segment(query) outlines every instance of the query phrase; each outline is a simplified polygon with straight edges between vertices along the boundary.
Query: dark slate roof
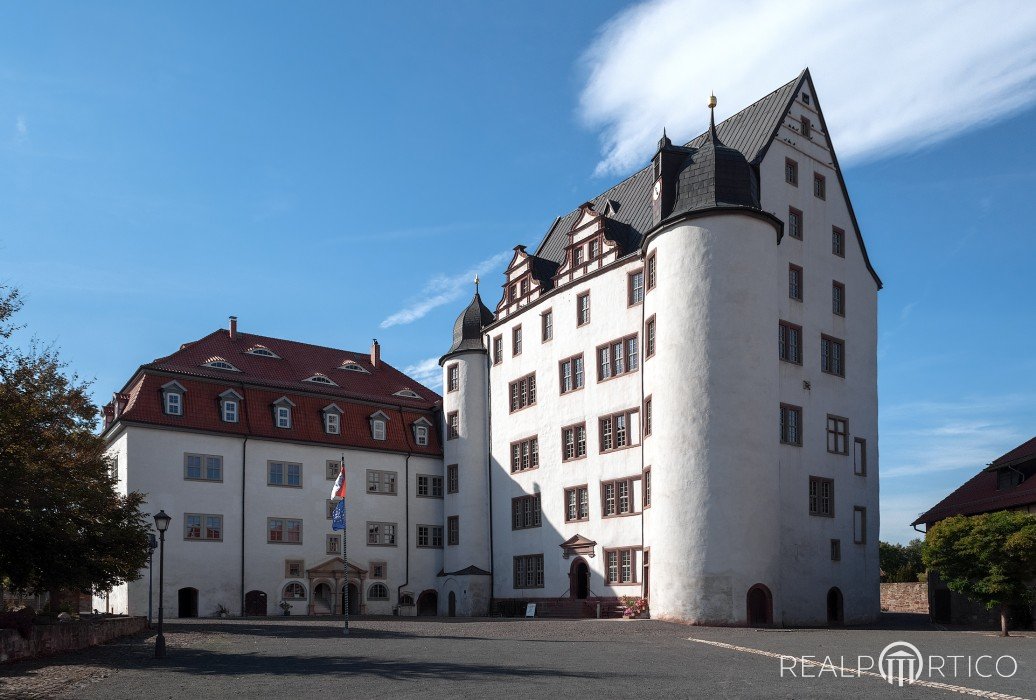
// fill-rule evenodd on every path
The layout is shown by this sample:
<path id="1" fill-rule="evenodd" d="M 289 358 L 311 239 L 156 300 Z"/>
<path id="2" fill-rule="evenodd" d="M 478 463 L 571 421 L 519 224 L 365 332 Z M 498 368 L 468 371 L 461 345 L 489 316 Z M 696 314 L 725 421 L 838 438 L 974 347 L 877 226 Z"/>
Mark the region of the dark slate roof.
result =
<path id="1" fill-rule="evenodd" d="M 999 510 L 1023 507 L 1036 504 L 1036 475 L 1032 474 L 1032 462 L 1036 460 L 1036 437 L 996 459 L 992 463 L 914 521 L 913 525 L 924 523 L 929 525 L 954 515 L 975 515 Z M 1019 484 L 1003 489 L 998 488 L 998 469 L 1006 467 L 1017 467 L 1028 463 L 1028 467 L 1022 467 L 1030 475 Z"/>
<path id="2" fill-rule="evenodd" d="M 716 125 L 716 132 L 723 145 L 740 152 L 750 164 L 757 164 L 762 160 L 769 145 L 778 130 L 789 105 L 806 73 L 804 70 L 799 76 L 736 114 Z M 618 210 L 609 217 L 628 227 L 627 235 L 631 246 L 639 245 L 641 236 L 652 227 L 651 191 L 654 181 L 652 167 L 648 165 L 592 200 L 595 211 L 604 211 L 610 199 L 618 204 Z M 558 262 L 563 261 L 568 232 L 581 213 L 577 209 L 557 219 L 535 251 L 535 256 Z M 707 131 L 685 145 L 692 148 L 699 148 L 706 144 L 709 132 Z"/>
<path id="3" fill-rule="evenodd" d="M 723 206 L 738 206 L 760 209 L 758 180 L 744 155 L 735 149 L 727 147 L 717 137 L 713 128 L 710 137 L 692 153 L 684 164 L 678 180 L 676 201 L 671 215 L 675 216 L 692 211 Z"/>
<path id="4" fill-rule="evenodd" d="M 458 317 L 455 322 L 453 334 L 453 342 L 445 357 L 457 352 L 469 350 L 485 350 L 482 338 L 482 328 L 494 320 L 493 314 L 483 303 L 477 291 L 470 304 Z"/>

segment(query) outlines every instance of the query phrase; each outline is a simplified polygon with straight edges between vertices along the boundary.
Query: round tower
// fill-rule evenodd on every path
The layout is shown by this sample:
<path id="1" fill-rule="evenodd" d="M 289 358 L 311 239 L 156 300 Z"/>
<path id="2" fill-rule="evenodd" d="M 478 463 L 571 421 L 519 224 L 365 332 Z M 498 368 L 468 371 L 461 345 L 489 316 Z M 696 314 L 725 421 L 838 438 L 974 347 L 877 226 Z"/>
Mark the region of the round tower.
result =
<path id="1" fill-rule="evenodd" d="M 471 302 L 455 321 L 451 349 L 439 360 L 443 371 L 444 401 L 444 471 L 446 486 L 444 497 L 444 526 L 445 540 L 440 601 L 440 613 L 464 616 L 477 616 L 488 614 L 491 591 L 490 493 L 489 488 L 489 358 L 481 329 L 493 321 L 493 315 L 478 295 L 476 278 L 476 292 Z"/>

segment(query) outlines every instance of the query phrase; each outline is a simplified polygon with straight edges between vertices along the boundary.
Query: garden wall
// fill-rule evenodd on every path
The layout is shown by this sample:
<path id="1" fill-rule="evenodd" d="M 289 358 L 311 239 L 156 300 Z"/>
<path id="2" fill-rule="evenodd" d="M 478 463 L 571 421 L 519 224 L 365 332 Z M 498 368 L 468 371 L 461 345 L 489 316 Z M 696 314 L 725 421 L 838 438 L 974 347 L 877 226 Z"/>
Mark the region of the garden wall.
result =
<path id="1" fill-rule="evenodd" d="M 146 617 L 120 617 L 51 624 L 35 624 L 28 639 L 22 637 L 17 629 L 0 629 L 0 663 L 9 662 L 67 651 L 80 649 L 107 642 L 115 638 L 140 632 L 147 627 Z"/>
<path id="2" fill-rule="evenodd" d="M 927 582 L 907 582 L 903 583 L 880 583 L 880 603 L 882 611 L 895 612 L 918 613 L 929 614 L 928 586 Z"/>

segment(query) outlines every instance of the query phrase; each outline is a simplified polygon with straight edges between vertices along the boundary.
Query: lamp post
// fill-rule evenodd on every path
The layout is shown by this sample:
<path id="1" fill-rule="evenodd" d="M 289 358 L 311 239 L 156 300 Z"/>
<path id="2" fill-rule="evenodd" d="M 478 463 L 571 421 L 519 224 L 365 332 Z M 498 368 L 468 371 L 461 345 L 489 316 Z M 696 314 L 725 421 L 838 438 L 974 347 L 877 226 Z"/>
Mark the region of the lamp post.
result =
<path id="1" fill-rule="evenodd" d="M 160 567 L 159 582 L 158 629 L 155 648 L 155 658 L 165 658 L 165 641 L 163 632 L 164 602 L 163 594 L 164 574 L 164 545 L 165 533 L 172 518 L 161 509 L 160 512 L 154 515 L 155 524 L 159 534 Z"/>
<path id="2" fill-rule="evenodd" d="M 158 541 L 153 533 L 148 533 L 149 561 L 149 588 L 148 611 L 148 624 L 152 624 L 153 584 L 153 556 L 154 550 L 158 548 Z"/>

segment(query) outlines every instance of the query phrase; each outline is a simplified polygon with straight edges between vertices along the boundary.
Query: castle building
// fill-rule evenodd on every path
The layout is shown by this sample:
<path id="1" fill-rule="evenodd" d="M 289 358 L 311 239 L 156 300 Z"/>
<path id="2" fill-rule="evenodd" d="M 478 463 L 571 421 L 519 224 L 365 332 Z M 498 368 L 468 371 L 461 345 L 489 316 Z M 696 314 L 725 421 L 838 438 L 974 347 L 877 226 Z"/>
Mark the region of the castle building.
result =
<path id="1" fill-rule="evenodd" d="M 471 615 L 522 610 L 531 602 L 560 613 L 583 614 L 627 596 L 648 598 L 652 617 L 700 623 L 797 625 L 866 622 L 878 615 L 877 293 L 881 285 L 866 252 L 809 71 L 679 147 L 663 136 L 648 166 L 556 221 L 534 251 L 517 246 L 493 310 L 476 294 L 454 324 L 452 344 L 442 358 L 442 399 L 381 361 L 376 343 L 369 356 L 222 330 L 140 369 L 107 408 L 106 434 L 126 488 L 148 493 L 148 504 L 183 519 L 184 536 L 167 538 L 167 583 L 181 612 L 209 613 L 218 604 L 247 613 L 293 601 L 310 613 L 340 612 L 343 589 L 358 611 Z M 347 562 L 329 528 L 326 491 L 343 452 L 349 473 Z M 146 578 L 114 592 L 115 607 L 139 613 L 147 599 Z"/>

